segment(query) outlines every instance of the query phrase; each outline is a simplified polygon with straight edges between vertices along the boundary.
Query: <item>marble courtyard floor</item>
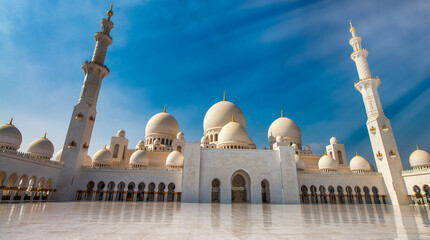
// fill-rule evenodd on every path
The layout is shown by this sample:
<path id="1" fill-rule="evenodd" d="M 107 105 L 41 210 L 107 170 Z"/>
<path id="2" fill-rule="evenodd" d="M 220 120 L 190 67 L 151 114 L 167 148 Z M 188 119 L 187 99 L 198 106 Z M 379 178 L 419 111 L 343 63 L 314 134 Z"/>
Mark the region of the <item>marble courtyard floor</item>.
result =
<path id="1" fill-rule="evenodd" d="M 52 202 L 48 203 L 0 204 L 0 239 L 36 239 L 40 240 L 53 239 L 234 239 L 393 239 L 430 239 L 429 207 L 419 206 L 407 206 L 395 207 L 387 205 L 271 205 L 243 204 L 199 204 L 144 202 L 137 203 L 97 202 L 77 202 L 59 203 Z"/>

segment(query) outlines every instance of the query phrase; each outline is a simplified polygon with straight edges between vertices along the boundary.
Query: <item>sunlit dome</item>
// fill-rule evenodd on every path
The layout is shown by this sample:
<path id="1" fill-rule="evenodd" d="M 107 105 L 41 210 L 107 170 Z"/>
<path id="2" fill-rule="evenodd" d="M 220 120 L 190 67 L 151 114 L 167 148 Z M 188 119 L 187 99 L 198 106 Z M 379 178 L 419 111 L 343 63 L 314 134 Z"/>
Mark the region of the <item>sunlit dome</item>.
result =
<path id="1" fill-rule="evenodd" d="M 53 159 L 51 161 L 57 162 L 61 162 L 62 152 L 63 154 L 63 149 L 60 149 L 55 155 Z"/>
<path id="2" fill-rule="evenodd" d="M 209 138 L 207 136 L 203 136 L 201 139 L 201 144 L 209 144 Z"/>
<path id="3" fill-rule="evenodd" d="M 333 137 L 330 139 L 330 144 L 338 144 L 338 142 L 337 138 Z"/>
<path id="4" fill-rule="evenodd" d="M 366 159 L 362 157 L 357 154 L 356 156 L 351 159 L 350 164 L 350 170 L 354 172 L 370 172 L 371 170 L 371 169 L 370 165 Z"/>
<path id="5" fill-rule="evenodd" d="M 221 130 L 219 134 L 218 142 L 219 146 L 221 144 L 235 144 L 239 143 L 246 144 L 252 144 L 252 142 L 247 133 L 246 129 L 239 123 L 235 121 L 237 117 L 234 117 L 234 121 L 232 121 L 225 125 Z"/>
<path id="6" fill-rule="evenodd" d="M 337 162 L 330 156 L 326 154 L 324 154 L 320 159 L 318 162 L 318 164 L 319 170 L 324 171 L 333 171 L 337 170 L 338 166 Z"/>
<path id="7" fill-rule="evenodd" d="M 212 106 L 206 113 L 204 120 L 204 132 L 214 129 L 219 129 L 231 121 L 232 114 L 234 116 L 236 121 L 246 129 L 246 121 L 243 113 L 240 108 L 233 103 L 229 101 L 220 101 Z"/>
<path id="8" fill-rule="evenodd" d="M 417 150 L 416 150 L 410 155 L 409 160 L 411 167 L 413 168 L 430 167 L 430 154 L 426 151 L 417 148 Z"/>
<path id="9" fill-rule="evenodd" d="M 136 149 L 139 149 L 144 147 L 145 145 L 144 141 L 142 140 L 140 140 L 136 146 Z"/>
<path id="10" fill-rule="evenodd" d="M 46 138 L 46 133 L 45 136 L 41 138 L 37 139 L 30 144 L 27 149 L 27 153 L 32 154 L 30 155 L 41 157 L 51 159 L 54 153 L 54 147 L 52 143 L 49 139 Z"/>
<path id="11" fill-rule="evenodd" d="M 166 161 L 166 166 L 171 167 L 182 167 L 184 162 L 184 156 L 179 151 L 175 150 L 174 150 L 167 156 Z"/>
<path id="12" fill-rule="evenodd" d="M 152 134 L 165 135 L 169 135 L 173 137 L 176 137 L 179 131 L 179 126 L 177 120 L 170 114 L 166 112 L 162 112 L 153 116 L 148 122 L 146 126 L 145 133 L 147 136 Z"/>
<path id="13" fill-rule="evenodd" d="M 184 139 L 184 134 L 181 130 L 177 135 L 176 138 L 179 139 Z"/>
<path id="14" fill-rule="evenodd" d="M 275 120 L 270 126 L 268 131 L 268 135 L 269 143 L 273 144 L 276 139 L 274 139 L 278 136 L 281 136 L 284 140 L 285 141 L 289 141 L 294 142 L 301 143 L 301 132 L 299 126 L 292 120 L 281 115 L 281 117 Z"/>
<path id="15" fill-rule="evenodd" d="M 22 135 L 20 131 L 12 124 L 12 118 L 9 124 L 5 124 L 0 126 L 0 146 L 4 146 L 5 147 L 15 149 L 13 150 L 19 149 L 22 141 Z"/>
<path id="16" fill-rule="evenodd" d="M 102 149 L 98 151 L 97 151 L 93 157 L 92 161 L 93 165 L 98 166 L 110 166 L 112 162 L 112 154 L 106 147 Z"/>
<path id="17" fill-rule="evenodd" d="M 122 129 L 117 132 L 117 137 L 125 137 L 126 134 L 124 130 Z"/>
<path id="18" fill-rule="evenodd" d="M 131 155 L 130 160 L 130 166 L 134 167 L 138 167 L 147 166 L 149 165 L 149 159 L 146 152 L 142 150 L 137 150 Z"/>

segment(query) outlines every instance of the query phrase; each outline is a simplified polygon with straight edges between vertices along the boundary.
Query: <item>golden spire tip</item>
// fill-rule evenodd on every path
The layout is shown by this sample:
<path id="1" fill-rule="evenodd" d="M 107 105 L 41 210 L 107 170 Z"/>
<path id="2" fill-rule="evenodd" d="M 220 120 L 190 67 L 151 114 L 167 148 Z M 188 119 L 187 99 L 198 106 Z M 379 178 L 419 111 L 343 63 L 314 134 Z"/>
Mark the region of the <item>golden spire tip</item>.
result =
<path id="1" fill-rule="evenodd" d="M 107 145 L 105 143 L 104 149 L 107 149 Z"/>
<path id="2" fill-rule="evenodd" d="M 13 117 L 12 117 L 9 123 L 9 125 L 14 125 L 12 124 L 13 122 Z"/>
<path id="3" fill-rule="evenodd" d="M 113 15 L 113 13 L 112 9 L 114 4 L 112 3 L 109 10 L 107 12 L 107 17 L 109 21 L 110 19 Z"/>
<path id="4" fill-rule="evenodd" d="M 46 139 L 47 138 L 47 134 L 46 131 L 43 138 Z"/>
<path id="5" fill-rule="evenodd" d="M 232 115 L 232 121 L 230 122 L 234 122 L 234 115 Z"/>
<path id="6" fill-rule="evenodd" d="M 416 147 L 418 151 L 419 149 L 418 145 L 417 144 Z"/>
<path id="7" fill-rule="evenodd" d="M 356 156 L 358 156 L 358 152 L 356 152 Z"/>
<path id="8" fill-rule="evenodd" d="M 325 151 L 324 155 L 327 155 L 327 151 Z"/>
<path id="9" fill-rule="evenodd" d="M 355 30 L 355 29 L 352 25 L 351 19 L 349 22 L 350 24 L 350 31 L 351 33 L 356 31 Z"/>
<path id="10" fill-rule="evenodd" d="M 281 111 L 281 117 L 284 117 L 282 108 Z"/>
<path id="11" fill-rule="evenodd" d="M 166 107 L 167 103 L 166 105 L 165 103 L 164 110 L 163 112 L 166 112 Z"/>
<path id="12" fill-rule="evenodd" d="M 223 100 L 224 101 L 226 101 L 226 91 L 224 91 Z"/>

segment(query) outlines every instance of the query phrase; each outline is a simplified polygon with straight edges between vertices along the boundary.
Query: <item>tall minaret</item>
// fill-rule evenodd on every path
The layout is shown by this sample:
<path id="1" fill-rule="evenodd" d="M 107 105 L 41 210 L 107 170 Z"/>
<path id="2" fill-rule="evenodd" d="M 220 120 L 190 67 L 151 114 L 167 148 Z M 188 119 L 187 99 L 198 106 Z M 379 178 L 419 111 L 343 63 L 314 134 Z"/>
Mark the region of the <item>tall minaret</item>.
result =
<path id="1" fill-rule="evenodd" d="M 108 46 L 112 43 L 112 39 L 109 34 L 114 25 L 111 19 L 113 12 L 112 10 L 113 4 L 107 13 L 107 18 L 102 19 L 101 24 L 101 31 L 96 33 L 94 36 L 96 43 L 91 62 L 87 61 L 83 63 L 82 68 L 85 74 L 83 85 L 77 105 L 75 105 L 70 122 L 61 157 L 61 161 L 64 165 L 57 187 L 58 192 L 54 195 L 59 200 L 66 201 L 75 200 L 78 181 L 82 165 L 87 158 L 87 154 L 90 142 L 96 115 L 96 106 L 102 80 L 109 74 L 109 70 L 104 64 L 105 59 Z"/>
<path id="2" fill-rule="evenodd" d="M 367 60 L 368 51 L 361 46 L 362 38 L 356 35 L 355 29 L 350 22 L 351 27 L 350 30 L 352 37 L 349 42 L 353 49 L 351 58 L 356 64 L 359 77 L 359 81 L 355 82 L 355 88 L 362 94 L 368 119 L 366 123 L 370 138 L 378 171 L 382 173 L 383 179 L 392 204 L 396 205 L 401 204 L 408 204 L 407 194 L 403 179 L 401 175 L 403 168 L 399 153 L 391 126 L 390 121 L 384 114 L 378 92 L 378 87 L 380 84 L 380 79 L 377 77 L 372 77 Z"/>

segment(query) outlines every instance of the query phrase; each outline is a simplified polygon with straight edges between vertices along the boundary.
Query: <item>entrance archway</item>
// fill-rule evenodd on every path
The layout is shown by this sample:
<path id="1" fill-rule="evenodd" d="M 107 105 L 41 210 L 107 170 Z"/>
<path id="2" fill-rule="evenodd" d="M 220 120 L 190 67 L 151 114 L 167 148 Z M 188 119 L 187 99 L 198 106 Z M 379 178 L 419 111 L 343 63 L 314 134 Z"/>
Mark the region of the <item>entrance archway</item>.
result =
<path id="1" fill-rule="evenodd" d="M 231 192 L 231 197 L 232 203 L 245 203 L 250 202 L 250 179 L 246 172 L 239 170 L 232 175 L 231 182 L 232 189 Z"/>
<path id="2" fill-rule="evenodd" d="M 214 179 L 211 184 L 212 185 L 212 189 L 211 202 L 214 203 L 219 203 L 220 201 L 220 181 L 218 179 Z"/>
<path id="3" fill-rule="evenodd" d="M 270 203 L 270 186 L 269 182 L 265 179 L 261 182 L 262 199 L 262 203 Z"/>

